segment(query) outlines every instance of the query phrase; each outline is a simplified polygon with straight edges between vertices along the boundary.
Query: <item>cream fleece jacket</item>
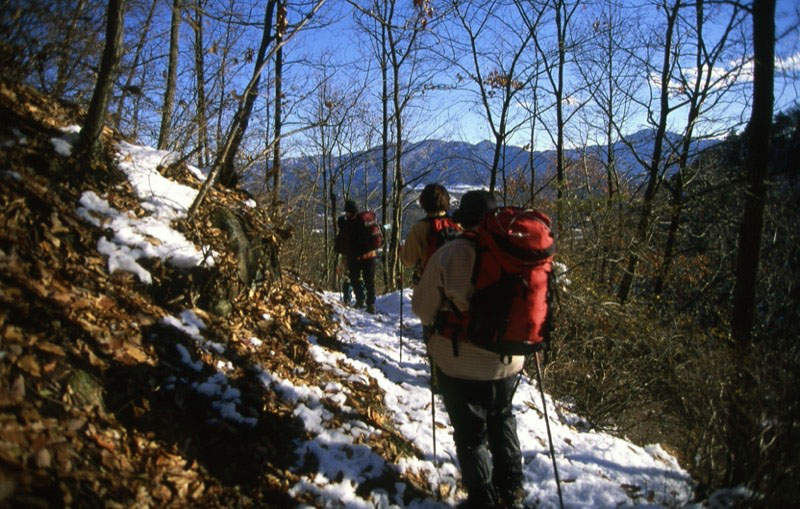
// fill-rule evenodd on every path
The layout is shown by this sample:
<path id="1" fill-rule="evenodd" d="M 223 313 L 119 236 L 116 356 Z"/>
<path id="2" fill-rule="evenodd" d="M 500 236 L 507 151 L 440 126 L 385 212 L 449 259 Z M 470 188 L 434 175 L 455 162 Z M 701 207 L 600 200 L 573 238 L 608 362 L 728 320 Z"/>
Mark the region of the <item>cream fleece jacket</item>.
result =
<path id="1" fill-rule="evenodd" d="M 412 309 L 424 325 L 432 325 L 440 309 L 449 309 L 448 299 L 462 311 L 467 311 L 474 289 L 472 282 L 472 271 L 475 260 L 475 245 L 470 239 L 458 238 L 446 244 L 437 250 L 429 260 L 412 297 Z M 436 364 L 443 372 L 451 377 L 472 380 L 495 380 L 514 375 L 522 369 L 524 362 L 524 356 L 512 356 L 509 363 L 507 356 L 504 360 L 499 354 L 486 350 L 466 341 L 458 343 L 458 355 L 454 357 L 452 340 L 434 333 L 427 344 L 428 353 Z"/>

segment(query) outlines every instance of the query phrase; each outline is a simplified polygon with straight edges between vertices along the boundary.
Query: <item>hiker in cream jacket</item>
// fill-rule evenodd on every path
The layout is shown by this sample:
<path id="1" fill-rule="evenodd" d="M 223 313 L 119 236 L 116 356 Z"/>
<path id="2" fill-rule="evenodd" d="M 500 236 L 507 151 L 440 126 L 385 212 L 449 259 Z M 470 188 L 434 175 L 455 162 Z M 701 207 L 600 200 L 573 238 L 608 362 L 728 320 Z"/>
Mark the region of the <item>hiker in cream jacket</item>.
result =
<path id="1" fill-rule="evenodd" d="M 461 312 L 468 310 L 474 288 L 471 280 L 473 267 L 475 260 L 475 245 L 471 240 L 458 238 L 441 247 L 430 259 L 419 283 L 415 288 L 412 300 L 412 309 L 423 325 L 432 325 L 440 310 L 448 310 L 451 303 L 458 307 Z M 454 355 L 452 340 L 433 331 L 427 343 L 428 354 L 432 357 L 437 367 L 449 376 L 470 380 L 493 380 L 503 378 L 517 374 L 523 368 L 524 356 L 513 356 L 510 362 L 498 354 L 479 347 L 467 341 L 461 341 L 458 346 L 458 356 Z"/>
<path id="2" fill-rule="evenodd" d="M 406 240 L 401 247 L 399 255 L 400 260 L 403 265 L 414 269 L 412 280 L 415 286 L 420 278 L 428 259 L 428 250 L 429 232 L 433 226 L 432 221 L 448 217 L 447 212 L 450 201 L 449 193 L 441 184 L 427 184 L 419 196 L 419 203 L 427 216 L 413 224 Z"/>
<path id="3" fill-rule="evenodd" d="M 433 331 L 427 339 L 427 351 L 433 362 L 434 375 L 454 429 L 454 437 L 464 485 L 469 493 L 463 508 L 487 508 L 502 504 L 506 507 L 521 507 L 524 496 L 522 485 L 522 460 L 512 407 L 513 397 L 525 356 L 504 357 L 465 341 L 459 341 L 456 355 L 452 340 Z M 438 249 L 431 257 L 413 294 L 412 308 L 424 326 L 432 327 L 440 311 L 454 305 L 462 312 L 468 310 L 473 291 L 472 275 L 476 256 L 474 241 L 464 238 L 457 238 Z M 470 191 L 464 195 L 453 217 L 465 230 L 474 229 L 486 213 L 496 208 L 494 197 L 486 191 Z"/>

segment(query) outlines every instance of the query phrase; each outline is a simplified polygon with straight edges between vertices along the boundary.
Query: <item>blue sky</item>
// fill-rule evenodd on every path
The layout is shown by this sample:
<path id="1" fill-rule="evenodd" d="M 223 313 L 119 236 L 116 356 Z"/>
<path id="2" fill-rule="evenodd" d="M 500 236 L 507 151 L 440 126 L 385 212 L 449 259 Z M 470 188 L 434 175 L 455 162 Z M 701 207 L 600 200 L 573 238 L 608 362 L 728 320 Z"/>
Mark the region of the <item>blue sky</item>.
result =
<path id="1" fill-rule="evenodd" d="M 435 90 L 418 102 L 415 116 L 408 123 L 410 137 L 415 140 L 432 137 L 463 140 L 475 143 L 492 137 L 481 106 L 476 102 L 474 94 L 450 90 L 444 91 Z M 327 51 L 333 60 L 341 64 L 339 79 L 344 82 L 353 78 L 369 65 L 376 69 L 363 35 L 357 33 L 349 6 L 341 1 L 329 2 L 323 12 L 325 19 L 331 20 L 330 24 L 299 36 L 294 46 L 287 51 L 295 55 L 315 59 Z M 800 33 L 797 29 L 798 7 L 796 0 L 779 0 L 776 13 L 776 32 L 785 36 L 778 43 L 776 58 L 776 110 L 784 109 L 798 101 L 798 73 L 800 69 Z M 739 78 L 742 83 L 740 97 L 733 103 L 714 113 L 714 118 L 723 119 L 718 125 L 708 127 L 709 132 L 723 134 L 726 129 L 740 127 L 749 115 L 747 71 Z M 438 84 L 454 83 L 455 70 L 449 69 L 432 80 Z M 628 131 L 632 132 L 646 126 L 646 118 L 641 114 L 630 119 Z M 536 142 L 537 148 L 548 148 L 548 138 L 543 131 L 537 134 Z M 512 144 L 523 145 L 529 141 L 529 134 L 523 133 L 514 138 Z M 640 12 L 645 6 L 646 2 L 626 2 L 626 7 Z M 683 122 L 679 112 L 673 116 L 675 129 L 679 129 Z M 374 87 L 379 86 L 379 78 L 376 73 L 371 82 Z M 720 67 L 731 67 L 735 61 L 720 62 Z M 709 27 L 707 34 L 713 39 L 715 27 Z M 654 11 L 653 20 L 663 16 L 659 11 Z M 579 11 L 575 21 L 582 22 L 578 17 L 586 14 Z M 512 10 L 508 18 L 514 18 Z M 576 117 L 577 124 L 583 122 Z"/>

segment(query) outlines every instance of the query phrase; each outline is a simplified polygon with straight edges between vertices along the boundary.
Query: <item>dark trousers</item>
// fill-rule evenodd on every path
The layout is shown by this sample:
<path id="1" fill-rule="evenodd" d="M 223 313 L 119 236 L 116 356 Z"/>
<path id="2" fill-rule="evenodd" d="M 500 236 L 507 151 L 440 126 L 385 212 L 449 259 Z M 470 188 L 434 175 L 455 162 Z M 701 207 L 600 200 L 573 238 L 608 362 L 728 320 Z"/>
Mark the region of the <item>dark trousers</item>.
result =
<path id="1" fill-rule="evenodd" d="M 521 451 L 516 429 L 516 422 L 512 409 L 512 399 L 518 384 L 518 375 L 499 380 L 481 381 L 466 380 L 450 377 L 437 368 L 437 382 L 453 427 L 457 456 L 461 467 L 462 481 L 468 492 L 468 506 L 477 508 L 492 507 L 499 502 L 499 496 L 509 500 L 516 491 L 522 487 L 523 476 Z"/>
<path id="2" fill-rule="evenodd" d="M 363 260 L 352 260 L 348 261 L 349 278 L 353 284 L 356 301 L 357 305 L 361 304 L 374 305 L 375 301 L 375 291 L 374 278 L 376 266 L 376 257 Z M 363 286 L 357 283 L 360 277 L 363 278 L 364 284 Z M 365 290 L 366 292 L 366 302 L 365 299 Z"/>

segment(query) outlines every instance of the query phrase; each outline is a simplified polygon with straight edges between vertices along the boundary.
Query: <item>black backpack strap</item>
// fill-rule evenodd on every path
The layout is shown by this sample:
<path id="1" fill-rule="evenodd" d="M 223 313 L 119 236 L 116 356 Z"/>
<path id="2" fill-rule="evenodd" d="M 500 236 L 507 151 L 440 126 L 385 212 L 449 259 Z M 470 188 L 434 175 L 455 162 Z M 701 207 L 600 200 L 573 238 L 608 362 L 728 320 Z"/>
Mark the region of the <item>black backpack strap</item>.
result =
<path id="1" fill-rule="evenodd" d="M 481 254 L 489 249 L 485 246 L 482 246 L 478 241 L 477 236 L 470 232 L 464 232 L 458 237 L 472 241 L 475 252 L 475 259 L 472 270 L 471 281 L 474 287 L 476 285 L 479 272 L 481 267 L 480 268 Z"/>
<path id="2" fill-rule="evenodd" d="M 445 296 L 443 296 L 451 311 L 445 313 L 447 322 L 446 325 L 452 325 L 452 337 L 451 337 L 453 356 L 458 357 L 459 353 L 458 342 L 464 334 L 464 332 L 460 326 L 463 319 L 464 315 L 453 302 L 452 300 Z M 451 314 L 456 317 L 456 323 L 451 323 L 447 318 Z"/>

